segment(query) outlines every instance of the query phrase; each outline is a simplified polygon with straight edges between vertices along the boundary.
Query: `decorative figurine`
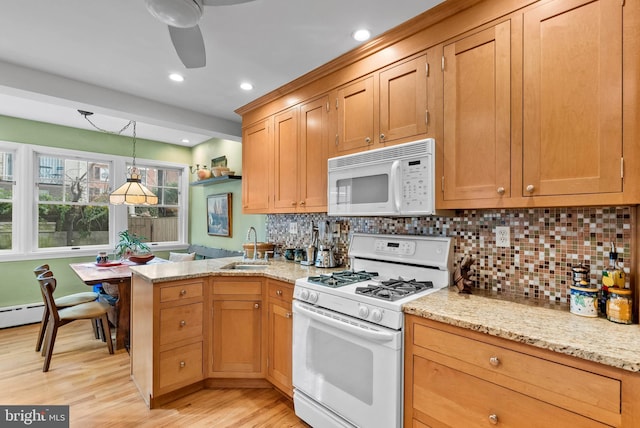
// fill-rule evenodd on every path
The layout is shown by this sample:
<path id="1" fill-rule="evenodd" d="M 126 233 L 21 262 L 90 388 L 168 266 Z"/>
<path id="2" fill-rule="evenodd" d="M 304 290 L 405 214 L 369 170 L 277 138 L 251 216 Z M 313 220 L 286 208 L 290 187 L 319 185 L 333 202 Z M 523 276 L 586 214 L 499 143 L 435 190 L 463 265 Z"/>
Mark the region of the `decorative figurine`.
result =
<path id="1" fill-rule="evenodd" d="M 454 274 L 454 283 L 459 290 L 459 293 L 464 294 L 471 294 L 472 287 L 474 283 L 472 276 L 475 275 L 475 268 L 472 273 L 472 267 L 475 263 L 476 259 L 471 256 L 467 254 L 463 258 L 462 260 L 456 268 Z"/>

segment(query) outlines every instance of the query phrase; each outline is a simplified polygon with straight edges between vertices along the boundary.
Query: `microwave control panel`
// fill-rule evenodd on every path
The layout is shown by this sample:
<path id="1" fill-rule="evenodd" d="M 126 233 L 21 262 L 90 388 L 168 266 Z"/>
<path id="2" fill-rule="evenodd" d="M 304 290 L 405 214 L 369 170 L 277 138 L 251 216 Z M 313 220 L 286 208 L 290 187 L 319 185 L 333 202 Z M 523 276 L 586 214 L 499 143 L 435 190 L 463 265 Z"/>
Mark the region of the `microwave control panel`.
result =
<path id="1" fill-rule="evenodd" d="M 375 242 L 375 252 L 380 253 L 396 255 L 401 255 L 410 256 L 414 254 L 416 250 L 416 243 L 412 241 L 400 241 L 377 239 Z"/>
<path id="2" fill-rule="evenodd" d="M 430 164 L 427 157 L 423 158 L 416 158 L 402 161 L 401 178 L 402 209 L 411 211 L 420 210 L 429 206 L 429 193 L 430 183 L 429 179 L 430 173 Z"/>

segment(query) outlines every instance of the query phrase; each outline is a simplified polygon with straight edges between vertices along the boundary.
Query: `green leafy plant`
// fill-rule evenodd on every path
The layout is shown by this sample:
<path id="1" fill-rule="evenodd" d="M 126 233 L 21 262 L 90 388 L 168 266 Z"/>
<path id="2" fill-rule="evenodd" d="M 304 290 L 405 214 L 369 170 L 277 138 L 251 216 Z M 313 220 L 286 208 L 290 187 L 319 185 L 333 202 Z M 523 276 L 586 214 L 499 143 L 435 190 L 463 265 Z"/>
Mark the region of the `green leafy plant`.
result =
<path id="1" fill-rule="evenodd" d="M 148 245 L 141 241 L 146 238 L 138 236 L 134 233 L 130 233 L 128 230 L 124 230 L 118 233 L 119 241 L 115 248 L 115 254 L 119 257 L 127 257 L 133 254 L 141 254 L 150 253 L 151 251 Z"/>

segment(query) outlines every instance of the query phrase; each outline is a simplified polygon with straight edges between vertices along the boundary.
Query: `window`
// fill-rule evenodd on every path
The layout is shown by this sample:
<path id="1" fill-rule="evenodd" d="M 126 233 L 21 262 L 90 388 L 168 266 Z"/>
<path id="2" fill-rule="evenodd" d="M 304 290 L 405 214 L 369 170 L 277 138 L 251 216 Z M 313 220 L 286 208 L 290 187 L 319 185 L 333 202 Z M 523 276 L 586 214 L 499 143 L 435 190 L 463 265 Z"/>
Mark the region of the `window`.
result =
<path id="1" fill-rule="evenodd" d="M 15 192 L 13 190 L 14 185 L 13 172 L 14 157 L 13 153 L 0 151 L 0 250 L 7 250 L 12 249 L 13 245 L 12 226 L 13 218 L 14 196 Z"/>
<path id="2" fill-rule="evenodd" d="M 156 168 L 148 166 L 144 167 L 138 166 L 142 183 L 158 196 L 158 206 L 142 206 L 130 207 L 128 215 L 128 230 L 137 234 L 146 242 L 169 242 L 178 241 L 180 229 L 180 213 L 179 204 L 180 188 L 182 177 L 182 170 L 174 168 Z"/>
<path id="3" fill-rule="evenodd" d="M 108 200 L 110 184 L 109 177 L 110 163 L 92 161 L 87 159 L 37 154 L 38 177 L 36 182 L 38 190 L 38 248 L 67 247 L 74 247 L 92 245 L 107 245 L 109 241 L 109 211 Z"/>
<path id="4" fill-rule="evenodd" d="M 49 257 L 62 257 L 94 255 L 99 251 L 113 251 L 120 231 L 129 229 L 146 238 L 154 250 L 169 250 L 185 244 L 187 240 L 188 196 L 188 166 L 168 162 L 145 160 L 140 172 L 145 185 L 159 196 L 159 204 L 155 206 L 115 206 L 109 204 L 109 193 L 126 179 L 128 157 L 6 142 L 0 141 L 0 260 L 22 260 L 26 258 L 40 258 L 44 252 Z"/>

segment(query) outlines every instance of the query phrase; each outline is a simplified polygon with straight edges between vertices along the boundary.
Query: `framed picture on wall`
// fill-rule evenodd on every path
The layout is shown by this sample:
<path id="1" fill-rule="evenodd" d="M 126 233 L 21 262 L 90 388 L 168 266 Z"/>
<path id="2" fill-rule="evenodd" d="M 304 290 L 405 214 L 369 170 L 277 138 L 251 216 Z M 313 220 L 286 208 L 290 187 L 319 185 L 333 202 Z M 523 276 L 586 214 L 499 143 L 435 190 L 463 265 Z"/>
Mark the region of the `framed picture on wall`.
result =
<path id="1" fill-rule="evenodd" d="M 207 235 L 230 237 L 232 236 L 232 193 L 225 193 L 207 196 Z"/>

